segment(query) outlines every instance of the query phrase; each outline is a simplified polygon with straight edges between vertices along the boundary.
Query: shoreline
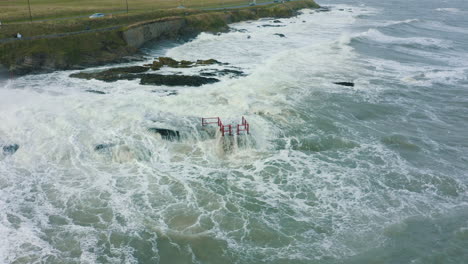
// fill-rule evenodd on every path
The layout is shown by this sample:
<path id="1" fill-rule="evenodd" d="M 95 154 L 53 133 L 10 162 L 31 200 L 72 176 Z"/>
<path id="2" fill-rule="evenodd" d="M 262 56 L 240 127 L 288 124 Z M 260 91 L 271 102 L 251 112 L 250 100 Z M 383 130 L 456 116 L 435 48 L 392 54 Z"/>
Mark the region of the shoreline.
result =
<path id="1" fill-rule="evenodd" d="M 71 34 L 61 34 L 47 38 L 41 38 L 4 43 L 0 43 L 0 49 L 8 51 L 0 54 L 0 65 L 7 69 L 11 73 L 17 75 L 44 73 L 60 70 L 80 69 L 112 63 L 122 62 L 127 57 L 137 54 L 140 47 L 146 43 L 165 39 L 192 38 L 202 32 L 224 32 L 229 28 L 228 24 L 249 20 L 253 20 L 265 17 L 281 18 L 295 16 L 298 10 L 306 8 L 317 8 L 321 7 L 312 0 L 301 0 L 297 1 L 228 10 L 199 12 L 185 16 L 170 16 L 148 21 L 143 21 L 115 29 L 107 30 L 100 30 Z"/>

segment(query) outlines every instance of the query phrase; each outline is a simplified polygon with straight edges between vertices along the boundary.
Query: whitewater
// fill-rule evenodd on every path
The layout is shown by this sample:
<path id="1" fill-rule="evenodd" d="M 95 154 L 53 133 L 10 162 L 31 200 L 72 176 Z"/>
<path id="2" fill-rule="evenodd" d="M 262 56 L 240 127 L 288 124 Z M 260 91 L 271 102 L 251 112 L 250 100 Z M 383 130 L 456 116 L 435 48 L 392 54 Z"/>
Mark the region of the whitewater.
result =
<path id="1" fill-rule="evenodd" d="M 163 68 L 160 73 L 192 75 L 225 69 L 243 71 L 243 76 L 222 75 L 219 82 L 198 87 L 175 87 L 142 85 L 136 80 L 122 80 L 110 83 L 69 77 L 75 70 L 0 79 L 0 263 L 393 263 L 468 263 L 468 67 L 467 4 L 462 1 L 392 1 L 319 1 L 324 8 L 319 10 L 303 9 L 297 17 L 279 19 L 269 18 L 232 24 L 229 32 L 215 34 L 203 33 L 188 42 L 164 41 L 144 46 L 145 61 L 98 67 L 87 71 L 150 63 L 159 55 L 181 60 L 215 59 L 224 63 L 184 69 Z M 227 124 L 237 124 L 243 116 L 250 122 L 250 135 L 223 136 L 213 127 L 201 127 L 201 117 L 219 117 Z M 180 140 L 169 141 L 149 131 L 153 127 L 180 131 Z M 4 147 L 14 144 L 20 147 L 13 153 Z M 354 86 L 340 86 L 335 82 L 353 82 Z"/>

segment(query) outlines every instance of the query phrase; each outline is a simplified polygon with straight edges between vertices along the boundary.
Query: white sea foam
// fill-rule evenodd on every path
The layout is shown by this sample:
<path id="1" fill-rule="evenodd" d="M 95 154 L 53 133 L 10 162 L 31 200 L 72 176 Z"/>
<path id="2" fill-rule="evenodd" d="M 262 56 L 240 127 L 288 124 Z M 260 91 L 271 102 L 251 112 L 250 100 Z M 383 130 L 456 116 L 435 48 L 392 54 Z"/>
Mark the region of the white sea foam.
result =
<path id="1" fill-rule="evenodd" d="M 202 34 L 190 42 L 153 53 L 188 60 L 213 58 L 244 70 L 249 76 L 236 79 L 221 76 L 221 82 L 200 87 L 164 87 L 142 86 L 136 81 L 103 82 L 94 80 L 86 81 L 67 77 L 72 71 L 22 77 L 10 82 L 10 86 L 0 90 L 0 140 L 21 145 L 19 151 L 0 162 L 0 234 L 8 239 L 0 245 L 0 261 L 11 262 L 20 257 L 30 257 L 31 261 L 46 262 L 48 257 L 81 262 L 157 262 L 164 254 L 181 256 L 201 262 L 208 247 L 211 261 L 222 263 L 226 252 L 235 256 L 239 263 L 252 263 L 261 258 L 273 262 L 286 258 L 307 262 L 354 255 L 379 243 L 382 228 L 408 216 L 442 211 L 462 199 L 436 193 L 434 189 L 458 194 L 466 191 L 458 181 L 447 181 L 427 169 L 428 180 L 419 178 L 420 170 L 385 144 L 411 147 L 411 141 L 399 136 L 386 141 L 378 139 L 387 131 L 367 132 L 377 130 L 375 123 L 352 119 L 352 127 L 344 121 L 357 115 L 351 107 L 339 113 L 332 109 L 347 102 L 342 97 L 356 98 L 362 104 L 373 104 L 366 100 L 373 95 L 375 101 L 383 100 L 377 89 L 389 89 L 387 85 L 372 82 L 415 75 L 424 70 L 429 80 L 455 80 L 450 68 L 432 69 L 390 61 L 363 58 L 351 47 L 353 35 L 349 28 L 359 15 L 368 12 L 369 8 L 352 8 L 352 12 L 339 11 L 341 5 L 326 13 L 305 12 L 298 17 L 281 20 L 285 27 L 260 27 L 270 20 L 234 24 L 234 28 L 248 30 L 217 35 Z M 225 149 L 220 135 L 208 136 L 200 126 L 200 117 L 220 116 L 225 123 L 236 123 L 244 115 L 250 123 L 252 134 L 245 144 Z M 414 38 L 406 39 L 391 37 L 371 30 L 360 35 L 384 43 L 426 43 L 422 45 L 440 45 L 436 40 Z M 153 126 L 180 130 L 183 140 L 169 143 L 146 129 Z M 150 91 L 176 89 L 179 95 L 166 97 Z M 336 80 L 356 82 L 355 89 L 332 84 Z M 106 96 L 86 93 L 87 88 L 107 91 Z M 197 74 L 200 68 L 176 69 L 185 74 Z M 110 144 L 102 153 L 94 150 L 96 144 Z M 19 216 L 19 229 L 13 216 Z M 285 34 L 286 38 L 279 38 L 275 33 Z M 207 66 L 218 70 L 223 66 Z M 136 248 L 145 248 L 144 255 Z M 163 73 L 174 72 L 164 68 Z M 153 258 L 145 259 L 150 252 Z"/>
<path id="2" fill-rule="evenodd" d="M 448 48 L 452 46 L 451 41 L 447 40 L 437 39 L 433 38 L 413 37 L 409 37 L 405 38 L 390 36 L 382 33 L 376 29 L 369 29 L 367 32 L 361 33 L 356 36 L 356 38 L 362 38 L 362 37 L 378 42 L 387 44 L 408 45 L 412 45 L 429 47 L 436 48 Z"/>
<path id="3" fill-rule="evenodd" d="M 435 9 L 436 11 L 445 12 L 456 13 L 460 12 L 460 9 L 456 8 L 437 8 Z"/>

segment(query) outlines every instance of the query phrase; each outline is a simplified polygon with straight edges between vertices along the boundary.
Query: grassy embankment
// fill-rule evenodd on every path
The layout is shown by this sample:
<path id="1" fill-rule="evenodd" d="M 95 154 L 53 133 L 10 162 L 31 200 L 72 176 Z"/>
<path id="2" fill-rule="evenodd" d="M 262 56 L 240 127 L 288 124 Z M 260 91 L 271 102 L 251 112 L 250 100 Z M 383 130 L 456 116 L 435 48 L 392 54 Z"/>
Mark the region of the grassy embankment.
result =
<path id="1" fill-rule="evenodd" d="M 156 21 L 162 18 L 172 18 L 176 17 L 183 18 L 186 22 L 186 28 L 181 33 L 207 31 L 218 31 L 225 28 L 228 23 L 265 17 L 287 17 L 292 15 L 294 10 L 307 7 L 318 7 L 312 0 L 289 2 L 282 4 L 276 4 L 259 7 L 251 7 L 226 11 L 202 11 L 194 9 L 176 9 L 158 10 L 154 12 L 138 13 L 132 13 L 128 15 L 122 15 L 93 20 L 76 19 L 72 22 L 67 20 L 57 23 L 53 22 L 54 27 L 48 28 L 51 22 L 40 22 L 43 26 L 43 32 L 52 33 L 81 30 L 88 26 L 92 29 L 114 26 L 120 26 L 116 30 L 101 32 L 93 32 L 55 38 L 16 41 L 0 44 L 0 62 L 12 71 L 19 73 L 25 73 L 37 70 L 67 69 L 111 62 L 136 52 L 134 48 L 128 47 L 122 36 L 122 32 L 131 26 L 132 22 L 138 24 L 144 21 Z"/>
<path id="2" fill-rule="evenodd" d="M 127 0 L 82 0 L 78 1 L 62 0 L 30 0 L 32 20 L 35 21 L 40 20 L 61 18 L 81 16 L 88 16 L 94 13 L 125 13 L 127 8 L 127 2 L 130 13 L 137 13 L 155 11 L 163 9 L 177 8 L 180 4 L 189 9 L 202 9 L 220 7 L 226 7 L 250 3 L 251 0 Z M 27 1 L 8 0 L 2 0 L 0 3 L 0 21 L 5 22 L 15 22 L 30 21 L 29 10 Z M 257 3 L 270 2 L 272 0 L 257 0 Z"/>

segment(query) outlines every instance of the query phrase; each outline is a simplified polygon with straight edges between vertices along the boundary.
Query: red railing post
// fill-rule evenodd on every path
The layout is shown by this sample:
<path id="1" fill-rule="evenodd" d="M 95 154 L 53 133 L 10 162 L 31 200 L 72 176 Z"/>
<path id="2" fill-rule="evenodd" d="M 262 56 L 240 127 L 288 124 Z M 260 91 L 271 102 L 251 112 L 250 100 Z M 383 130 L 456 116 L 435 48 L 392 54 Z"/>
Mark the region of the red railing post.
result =
<path id="1" fill-rule="evenodd" d="M 219 127 L 219 129 L 222 134 L 222 136 L 225 136 L 227 131 L 231 137 L 233 134 L 232 129 L 233 131 L 233 125 L 224 125 L 219 117 L 211 117 L 209 118 L 202 118 L 202 126 L 204 126 L 210 124 L 217 124 Z M 236 135 L 240 135 L 242 131 L 244 131 L 248 134 L 250 134 L 250 126 L 244 116 L 242 116 L 242 119 L 241 124 L 237 124 L 236 129 Z M 211 121 L 211 122 L 208 120 L 217 120 L 215 121 Z"/>

